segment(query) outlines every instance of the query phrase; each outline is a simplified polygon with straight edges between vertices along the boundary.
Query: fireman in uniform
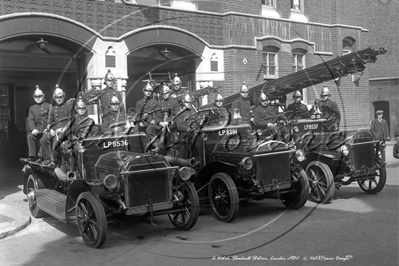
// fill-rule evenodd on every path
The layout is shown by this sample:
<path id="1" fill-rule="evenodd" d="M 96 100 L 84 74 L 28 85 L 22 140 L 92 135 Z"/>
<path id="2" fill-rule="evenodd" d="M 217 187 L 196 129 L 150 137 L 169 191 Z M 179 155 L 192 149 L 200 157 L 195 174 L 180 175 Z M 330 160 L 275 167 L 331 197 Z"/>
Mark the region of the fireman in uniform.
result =
<path id="1" fill-rule="evenodd" d="M 251 119 L 251 105 L 249 95 L 249 90 L 247 86 L 246 87 L 245 82 L 244 82 L 240 89 L 240 95 L 238 99 L 233 102 L 232 107 L 231 114 L 233 115 L 232 119 L 237 119 L 237 121 L 241 121 L 241 117 L 243 122 L 249 122 Z"/>
<path id="2" fill-rule="evenodd" d="M 27 136 L 27 139 L 29 151 L 28 161 L 36 161 L 40 163 L 43 161 L 43 156 L 37 156 L 38 151 L 37 148 L 39 142 L 45 142 L 47 135 L 43 134 L 46 128 L 47 124 L 49 120 L 49 116 L 51 108 L 50 104 L 44 101 L 45 95 L 38 85 L 37 85 L 35 90 L 33 94 L 33 98 L 36 103 L 30 107 L 28 116 L 29 132 Z M 49 159 L 48 157 L 44 159 Z"/>
<path id="3" fill-rule="evenodd" d="M 275 127 L 276 125 L 275 121 L 276 121 L 277 116 L 274 109 L 270 104 L 269 106 L 269 100 L 265 93 L 262 91 L 259 96 L 258 98 L 259 104 L 254 110 L 254 121 L 257 126 L 263 127 L 267 126 L 268 127 Z"/>
<path id="4" fill-rule="evenodd" d="M 228 111 L 227 109 L 223 107 L 223 100 L 224 102 L 223 96 L 219 93 L 221 92 L 217 92 L 213 106 L 216 108 L 214 110 L 209 112 L 208 114 L 209 122 L 210 125 L 215 124 L 219 124 L 219 125 L 223 124 L 226 120 L 227 119 L 229 119 L 228 114 L 229 116 Z"/>
<path id="5" fill-rule="evenodd" d="M 53 141 L 55 136 L 58 140 L 58 137 L 66 131 L 66 126 L 72 117 L 73 101 L 64 102 L 65 98 L 65 94 L 63 90 L 56 84 L 56 88 L 53 94 L 53 98 L 55 102 L 55 105 L 51 107 L 49 124 L 47 126 L 47 138 L 45 138 L 45 141 L 41 141 L 42 148 L 47 158 L 51 159 L 44 162 L 43 163 L 51 167 L 55 167 L 56 163 L 55 153 L 56 147 L 57 142 Z"/>
<path id="6" fill-rule="evenodd" d="M 187 90 L 182 88 L 181 86 L 182 82 L 177 73 L 175 73 L 175 74 L 171 81 L 171 88 L 172 92 L 171 96 L 172 98 L 176 98 L 181 106 L 184 106 L 184 98 L 187 92 Z"/>
<path id="7" fill-rule="evenodd" d="M 183 107 L 180 108 L 180 112 L 179 116 L 176 117 L 176 122 L 177 130 L 182 133 L 185 133 L 189 131 L 190 129 L 190 125 L 194 120 L 198 118 L 197 112 L 192 106 L 192 100 L 190 95 L 186 94 L 183 99 Z M 183 134 L 180 136 L 184 138 Z M 184 111 L 182 110 L 185 109 Z"/>
<path id="8" fill-rule="evenodd" d="M 100 96 L 99 100 L 101 104 L 102 112 L 103 115 L 107 113 L 109 111 L 111 98 L 113 97 L 115 93 L 119 100 L 121 104 L 121 112 L 125 113 L 125 109 L 122 103 L 122 97 L 120 92 L 114 89 L 115 82 L 115 78 L 113 74 L 112 74 L 110 70 L 108 70 L 107 74 L 106 74 L 104 79 L 104 83 L 106 86 L 106 88 L 104 88 L 104 92 L 105 93 Z"/>
<path id="9" fill-rule="evenodd" d="M 155 124 L 155 114 L 153 113 L 149 115 L 147 114 L 150 112 L 156 109 L 158 105 L 158 101 L 152 98 L 154 90 L 150 83 L 148 83 L 143 87 L 144 98 L 140 99 L 136 104 L 136 113 L 138 114 L 137 118 L 139 122 L 139 126 L 137 130 L 145 132 L 148 126 L 148 125 L 152 125 Z"/>
<path id="10" fill-rule="evenodd" d="M 159 103 L 157 108 L 161 108 L 161 111 L 158 111 L 155 115 L 155 124 L 151 124 L 147 127 L 146 132 L 149 138 L 151 139 L 157 135 L 157 132 L 163 128 L 167 126 L 169 126 L 169 118 L 172 117 L 176 115 L 176 113 L 181 109 L 177 100 L 171 97 L 171 91 L 169 87 L 165 84 L 163 84 L 161 89 L 162 97 L 162 101 Z M 166 119 L 165 113 L 169 113 L 169 117 L 168 119 L 167 117 Z"/>
<path id="11" fill-rule="evenodd" d="M 327 87 L 323 87 L 321 94 L 320 108 L 322 113 L 322 118 L 326 119 L 326 130 L 329 131 L 337 131 L 339 130 L 340 118 L 340 111 L 339 111 L 337 103 L 335 101 L 329 100 L 331 95 L 328 88 Z"/>
<path id="12" fill-rule="evenodd" d="M 126 119 L 126 115 L 120 111 L 121 107 L 121 104 L 119 99 L 115 93 L 114 94 L 110 101 L 109 106 L 109 111 L 103 115 L 102 127 L 102 131 L 103 133 L 112 131 L 119 132 L 119 133 L 124 131 L 127 123 Z M 118 122 L 123 123 L 121 122 L 125 122 L 122 126 L 122 124 L 113 128 L 110 128 L 110 124 L 111 125 Z"/>
<path id="13" fill-rule="evenodd" d="M 286 110 L 287 111 L 292 111 L 292 114 L 288 116 L 290 116 L 290 118 L 295 119 L 306 119 L 310 117 L 307 106 L 301 102 L 302 98 L 302 95 L 300 91 L 295 91 L 293 95 L 293 103 L 289 104 Z"/>

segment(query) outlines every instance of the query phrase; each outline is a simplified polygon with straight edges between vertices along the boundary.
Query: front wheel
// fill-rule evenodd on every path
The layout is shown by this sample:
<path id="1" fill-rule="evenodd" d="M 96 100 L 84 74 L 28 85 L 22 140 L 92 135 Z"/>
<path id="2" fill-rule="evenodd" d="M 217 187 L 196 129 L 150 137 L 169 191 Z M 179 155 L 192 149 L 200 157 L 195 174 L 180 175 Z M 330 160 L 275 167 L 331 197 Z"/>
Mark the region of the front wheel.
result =
<path id="1" fill-rule="evenodd" d="M 88 192 L 84 192 L 79 195 L 77 202 L 76 211 L 77 227 L 84 242 L 89 246 L 94 248 L 98 248 L 102 246 L 106 240 L 107 232 L 107 221 L 105 212 L 103 207 L 99 201 L 92 193 Z"/>
<path id="2" fill-rule="evenodd" d="M 45 212 L 39 209 L 37 202 L 36 192 L 38 189 L 42 189 L 45 188 L 44 184 L 42 183 L 40 179 L 36 179 L 31 173 L 28 177 L 27 182 L 27 193 L 29 208 L 29 210 L 31 214 L 34 218 L 41 218 L 45 216 L 46 214 Z"/>
<path id="3" fill-rule="evenodd" d="M 306 172 L 308 176 L 309 181 L 310 191 L 309 195 L 310 199 L 316 203 L 321 203 L 321 204 L 329 202 L 333 196 L 335 188 L 334 179 L 333 175 L 329 167 L 325 164 L 317 161 L 313 161 L 308 164 L 306 168 Z"/>
<path id="4" fill-rule="evenodd" d="M 176 196 L 182 200 L 178 202 L 177 207 L 179 209 L 184 209 L 178 213 L 168 214 L 170 220 L 175 227 L 180 230 L 188 230 L 195 225 L 199 215 L 200 205 L 198 196 L 196 191 L 194 187 L 191 183 L 185 183 L 181 185 L 181 192 L 179 189 Z"/>
<path id="5" fill-rule="evenodd" d="M 384 188 L 386 181 L 386 169 L 385 167 L 381 167 L 376 170 L 377 172 L 375 176 L 367 178 L 368 179 L 359 180 L 358 183 L 361 189 L 365 192 L 369 194 L 375 194 L 379 192 Z"/>
<path id="6" fill-rule="evenodd" d="M 217 173 L 212 176 L 208 190 L 210 203 L 213 210 L 217 218 L 222 221 L 228 223 L 235 219 L 238 213 L 239 207 L 239 198 L 238 194 L 237 189 L 234 182 L 230 176 L 224 173 Z"/>
<path id="7" fill-rule="evenodd" d="M 283 194 L 281 196 L 283 203 L 287 208 L 294 209 L 299 209 L 303 207 L 307 201 L 307 200 L 309 193 L 309 182 L 306 173 L 301 166 L 296 166 L 293 173 L 293 183 L 292 187 L 294 191 L 289 193 Z"/>

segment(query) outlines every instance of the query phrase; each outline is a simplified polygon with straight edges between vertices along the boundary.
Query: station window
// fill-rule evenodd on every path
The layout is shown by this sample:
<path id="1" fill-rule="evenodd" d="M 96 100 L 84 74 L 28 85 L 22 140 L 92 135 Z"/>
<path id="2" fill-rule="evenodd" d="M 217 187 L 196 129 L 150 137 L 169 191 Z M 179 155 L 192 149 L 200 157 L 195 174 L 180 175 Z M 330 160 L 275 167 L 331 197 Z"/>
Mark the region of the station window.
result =
<path id="1" fill-rule="evenodd" d="M 263 64 L 262 64 L 264 71 L 264 79 L 274 79 L 278 77 L 278 64 L 277 55 L 279 48 L 272 46 L 265 46 L 267 47 L 263 47 Z"/>
<path id="2" fill-rule="evenodd" d="M 116 60 L 115 51 L 112 46 L 109 46 L 107 51 L 105 55 L 105 59 L 106 67 L 116 67 Z"/>
<path id="3" fill-rule="evenodd" d="M 305 53 L 304 53 L 300 51 L 293 51 L 292 54 L 292 72 L 296 72 L 304 69 L 305 67 Z"/>
<path id="4" fill-rule="evenodd" d="M 212 55 L 212 56 L 210 60 L 210 67 L 211 71 L 218 71 L 218 58 L 215 53 L 213 54 Z"/>
<path id="5" fill-rule="evenodd" d="M 299 12 L 303 12 L 303 1 L 305 0 L 291 0 L 291 9 L 296 11 Z"/>
<path id="6" fill-rule="evenodd" d="M 343 39 L 343 55 L 347 54 L 352 52 L 353 45 L 354 45 L 356 41 L 352 38 L 351 37 L 347 37 Z"/>
<path id="7" fill-rule="evenodd" d="M 275 1 L 277 0 L 261 0 L 262 6 L 271 7 L 271 8 L 275 8 Z"/>

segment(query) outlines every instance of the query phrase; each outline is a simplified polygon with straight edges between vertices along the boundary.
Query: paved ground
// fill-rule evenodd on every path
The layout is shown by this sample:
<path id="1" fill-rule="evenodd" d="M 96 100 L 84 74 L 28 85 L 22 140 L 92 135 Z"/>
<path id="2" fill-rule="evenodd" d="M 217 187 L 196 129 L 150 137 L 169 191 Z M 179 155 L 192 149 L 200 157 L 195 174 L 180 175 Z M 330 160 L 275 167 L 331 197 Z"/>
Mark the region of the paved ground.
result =
<path id="1" fill-rule="evenodd" d="M 0 164 L 0 240 L 14 234 L 19 231 L 27 227 L 31 222 L 28 205 L 25 194 L 22 191 L 22 180 L 23 176 L 22 169 L 22 165 L 14 155 L 1 161 Z M 392 155 L 392 151 L 394 143 L 392 141 L 388 143 L 386 153 L 387 163 L 387 167 L 395 167 L 399 165 L 399 160 L 394 158 Z M 9 162 L 12 158 L 13 162 Z"/>

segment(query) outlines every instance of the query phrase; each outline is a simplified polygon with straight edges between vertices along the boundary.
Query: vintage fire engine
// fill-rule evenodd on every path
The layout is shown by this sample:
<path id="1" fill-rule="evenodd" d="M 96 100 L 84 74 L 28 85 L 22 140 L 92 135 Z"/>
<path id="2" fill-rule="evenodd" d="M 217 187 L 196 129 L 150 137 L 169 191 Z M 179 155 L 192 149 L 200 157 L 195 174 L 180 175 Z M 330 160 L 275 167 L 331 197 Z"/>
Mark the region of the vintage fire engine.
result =
<path id="1" fill-rule="evenodd" d="M 306 159 L 299 163 L 306 170 L 310 187 L 310 198 L 317 203 L 324 203 L 329 201 L 333 196 L 335 188 L 357 182 L 362 190 L 370 194 L 375 194 L 382 190 L 386 181 L 386 173 L 385 164 L 381 158 L 382 143 L 373 139 L 368 130 L 360 129 L 354 132 L 345 130 L 337 131 L 326 130 L 327 121 L 316 116 L 311 119 L 287 120 L 286 125 L 291 129 L 291 135 L 296 147 L 304 151 Z M 387 53 L 383 47 L 378 50 L 370 48 L 347 54 L 334 59 L 259 85 L 250 89 L 250 94 L 255 94 L 262 90 L 272 97 L 280 97 L 293 92 L 331 80 L 337 80 L 341 77 L 351 74 L 357 75 L 365 69 L 365 64 L 376 62 L 377 56 Z M 225 98 L 226 107 L 230 105 L 232 101 L 236 99 L 237 95 Z M 286 117 L 290 116 L 286 113 Z"/>
<path id="2" fill-rule="evenodd" d="M 82 238 L 87 245 L 96 248 L 100 247 L 104 244 L 107 234 L 107 222 L 111 220 L 116 216 L 150 216 L 152 222 L 155 215 L 167 214 L 171 222 L 177 229 L 187 230 L 195 226 L 199 213 L 199 201 L 195 188 L 188 180 L 194 171 L 190 166 L 190 161 L 173 159 L 175 166 L 171 166 L 169 157 L 158 155 L 145 154 L 143 150 L 146 140 L 145 133 L 115 132 L 104 134 L 93 134 L 79 142 L 78 153 L 75 157 L 73 148 L 66 148 L 60 147 L 62 162 L 61 166 L 53 169 L 38 163 L 20 159 L 24 165 L 24 192 L 28 195 L 29 208 L 32 216 L 36 218 L 41 217 L 46 213 L 66 223 L 76 223 Z M 101 132 L 96 128 L 90 132 Z M 61 186 L 57 186 L 61 180 Z"/>
<path id="3" fill-rule="evenodd" d="M 308 198 L 309 188 L 308 180 L 305 172 L 299 164 L 304 158 L 303 151 L 280 141 L 265 139 L 261 140 L 252 132 L 251 125 L 247 123 L 236 125 L 230 124 L 230 113 L 225 109 L 207 108 L 198 110 L 196 117 L 191 123 L 192 134 L 183 138 L 179 138 L 169 150 L 173 157 L 179 157 L 187 159 L 194 158 L 197 162 L 195 169 L 197 173 L 191 177 L 201 202 L 209 202 L 217 219 L 226 222 L 232 222 L 236 217 L 239 210 L 239 201 L 247 199 L 260 200 L 270 197 L 278 198 L 287 208 L 298 209 L 304 206 Z M 215 124 L 205 124 L 216 114 L 225 119 Z"/>

